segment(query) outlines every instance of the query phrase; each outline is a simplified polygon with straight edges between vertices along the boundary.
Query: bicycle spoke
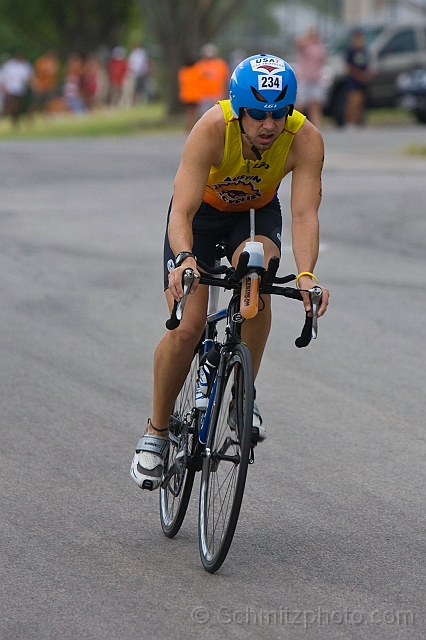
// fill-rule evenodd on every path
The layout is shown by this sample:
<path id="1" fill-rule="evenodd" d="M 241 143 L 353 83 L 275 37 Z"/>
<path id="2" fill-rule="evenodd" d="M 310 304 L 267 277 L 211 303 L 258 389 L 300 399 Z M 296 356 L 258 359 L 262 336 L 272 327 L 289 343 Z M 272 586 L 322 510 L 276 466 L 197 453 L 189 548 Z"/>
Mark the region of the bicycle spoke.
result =
<path id="1" fill-rule="evenodd" d="M 236 345 L 229 359 L 224 376 L 224 382 L 218 390 L 215 402 L 216 408 L 212 416 L 208 446 L 211 455 L 204 460 L 200 493 L 199 529 L 200 551 L 203 566 L 210 572 L 216 571 L 224 561 L 233 537 L 241 505 L 247 471 L 251 437 L 251 418 L 253 403 L 253 383 L 250 357 L 247 348 L 243 345 Z"/>
<path id="2" fill-rule="evenodd" d="M 214 541 L 217 537 L 218 529 L 221 523 L 221 531 L 219 534 L 219 540 L 222 540 L 225 530 L 230 506 L 232 503 L 236 482 L 235 467 L 234 469 L 230 469 L 227 475 L 215 491 L 217 481 L 211 482 L 210 489 L 209 502 L 212 506 L 211 522 L 212 528 L 212 532 L 209 539 L 210 543 L 209 547 L 212 553 L 214 553 Z M 220 505 L 219 513 L 215 515 L 215 507 L 216 503 Z M 228 478 L 232 473 L 232 478 L 230 483 L 225 485 L 228 479 Z M 222 495 L 221 490 L 224 486 L 225 491 L 225 495 Z"/>
<path id="3" fill-rule="evenodd" d="M 188 458 L 193 455 L 196 447 L 198 413 L 194 410 L 195 400 L 195 391 L 198 363 L 198 355 L 196 355 L 192 362 L 190 370 L 176 401 L 172 415 L 169 422 L 169 432 L 170 447 L 167 468 L 160 492 L 160 516 L 163 532 L 169 537 L 175 536 L 181 526 L 185 516 L 193 484 L 195 472 L 193 468 L 188 469 Z"/>

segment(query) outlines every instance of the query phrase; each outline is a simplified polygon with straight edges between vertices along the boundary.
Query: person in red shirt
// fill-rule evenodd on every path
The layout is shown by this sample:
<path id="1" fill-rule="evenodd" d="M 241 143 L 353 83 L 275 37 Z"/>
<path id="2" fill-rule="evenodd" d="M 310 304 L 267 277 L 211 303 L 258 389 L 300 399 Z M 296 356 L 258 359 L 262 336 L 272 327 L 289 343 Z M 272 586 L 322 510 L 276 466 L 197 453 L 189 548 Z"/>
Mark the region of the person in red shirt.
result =
<path id="1" fill-rule="evenodd" d="M 87 107 L 90 111 L 101 105 L 100 95 L 102 88 L 102 79 L 103 75 L 101 62 L 96 54 L 92 52 L 85 61 L 82 74 L 81 87 L 82 96 Z"/>
<path id="2" fill-rule="evenodd" d="M 108 63 L 108 74 L 110 87 L 109 90 L 109 99 L 108 101 L 111 106 L 115 107 L 119 105 L 123 94 L 123 85 L 128 69 L 128 64 L 124 47 L 116 46 L 112 51 L 111 57 Z"/>

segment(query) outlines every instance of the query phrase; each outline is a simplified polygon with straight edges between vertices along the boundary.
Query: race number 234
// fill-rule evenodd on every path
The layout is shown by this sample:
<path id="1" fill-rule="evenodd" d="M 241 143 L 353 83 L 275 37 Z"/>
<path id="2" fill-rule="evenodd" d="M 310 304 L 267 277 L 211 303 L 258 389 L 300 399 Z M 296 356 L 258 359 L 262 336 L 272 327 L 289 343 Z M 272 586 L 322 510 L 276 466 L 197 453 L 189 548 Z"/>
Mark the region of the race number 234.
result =
<path id="1" fill-rule="evenodd" d="M 270 74 L 272 75 L 262 75 L 258 76 L 258 86 L 259 90 L 265 89 L 282 90 L 282 77 L 279 75 Z"/>

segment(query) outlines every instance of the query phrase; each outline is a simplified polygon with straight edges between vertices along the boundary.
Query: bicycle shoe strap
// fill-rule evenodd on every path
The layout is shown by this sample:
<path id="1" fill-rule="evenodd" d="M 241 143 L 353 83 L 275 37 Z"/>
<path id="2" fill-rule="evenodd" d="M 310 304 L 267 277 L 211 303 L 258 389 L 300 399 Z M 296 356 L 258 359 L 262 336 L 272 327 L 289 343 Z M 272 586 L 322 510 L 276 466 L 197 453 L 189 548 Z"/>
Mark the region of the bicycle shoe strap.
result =
<path id="1" fill-rule="evenodd" d="M 162 457 L 164 457 L 168 447 L 169 443 L 169 439 L 153 435 L 148 434 L 144 434 L 140 439 L 136 447 L 136 453 L 139 453 L 143 451 L 150 452 Z"/>

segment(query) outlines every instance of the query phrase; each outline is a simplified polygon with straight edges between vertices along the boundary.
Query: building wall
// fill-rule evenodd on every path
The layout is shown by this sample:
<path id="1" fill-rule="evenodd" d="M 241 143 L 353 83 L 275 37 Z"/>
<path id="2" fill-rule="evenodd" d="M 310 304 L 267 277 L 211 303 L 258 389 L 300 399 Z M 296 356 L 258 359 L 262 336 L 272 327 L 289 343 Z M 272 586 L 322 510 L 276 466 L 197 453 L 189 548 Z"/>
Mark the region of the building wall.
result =
<path id="1" fill-rule="evenodd" d="M 374 5 L 374 0 L 343 0 L 343 19 L 345 23 L 349 25 L 354 23 L 361 22 L 374 10 L 373 3 Z"/>
<path id="2" fill-rule="evenodd" d="M 369 19 L 376 14 L 385 10 L 395 3 L 395 0 L 342 0 L 342 15 L 344 22 L 348 25 L 355 23 L 361 23 L 364 21 Z"/>

